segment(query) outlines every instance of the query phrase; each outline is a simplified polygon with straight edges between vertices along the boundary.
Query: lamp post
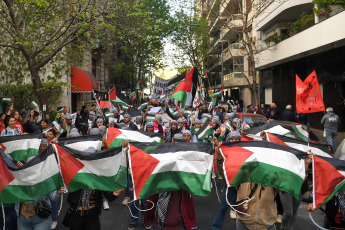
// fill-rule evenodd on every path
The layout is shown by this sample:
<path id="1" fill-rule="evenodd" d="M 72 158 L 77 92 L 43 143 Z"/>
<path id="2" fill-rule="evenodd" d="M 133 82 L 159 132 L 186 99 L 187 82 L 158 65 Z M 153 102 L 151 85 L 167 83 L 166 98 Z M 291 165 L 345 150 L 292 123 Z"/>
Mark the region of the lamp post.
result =
<path id="1" fill-rule="evenodd" d="M 214 27 L 218 30 L 219 30 L 221 42 L 221 73 L 222 71 L 221 78 L 221 85 L 223 85 L 224 77 L 224 73 L 223 58 L 223 37 L 221 32 L 221 28 L 220 28 L 216 26 L 207 25 L 197 24 L 190 24 L 190 26 L 195 26 L 210 27 Z"/>

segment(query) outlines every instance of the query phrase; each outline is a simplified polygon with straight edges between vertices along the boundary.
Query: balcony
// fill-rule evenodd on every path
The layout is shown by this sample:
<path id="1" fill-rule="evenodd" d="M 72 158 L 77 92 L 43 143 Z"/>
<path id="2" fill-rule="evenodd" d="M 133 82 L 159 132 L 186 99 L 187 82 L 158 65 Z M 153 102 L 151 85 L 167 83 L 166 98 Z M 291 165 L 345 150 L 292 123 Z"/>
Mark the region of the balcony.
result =
<path id="1" fill-rule="evenodd" d="M 239 72 L 233 72 L 226 75 L 224 75 L 224 87 L 233 86 L 239 86 L 248 85 L 248 83 L 244 77 L 243 78 L 243 73 Z"/>
<path id="2" fill-rule="evenodd" d="M 263 31 L 267 29 L 276 23 L 280 21 L 293 21 L 297 19 L 303 12 L 312 12 L 314 5 L 311 0 L 286 0 L 282 1 L 272 1 L 269 3 L 262 1 L 263 5 L 259 6 L 258 12 L 254 20 L 254 24 L 258 31 Z"/>
<path id="3" fill-rule="evenodd" d="M 226 62 L 233 58 L 233 57 L 238 56 L 244 56 L 245 54 L 244 47 L 242 43 L 234 43 L 228 46 L 223 52 L 223 62 Z"/>
<path id="4" fill-rule="evenodd" d="M 221 41 L 220 38 L 220 34 L 219 32 L 216 36 L 211 39 L 209 47 L 208 54 L 219 54 L 220 52 Z"/>
<path id="5" fill-rule="evenodd" d="M 220 5 L 219 11 L 219 15 L 223 17 L 224 16 L 228 18 L 229 17 L 235 12 L 233 11 L 239 8 L 239 6 L 240 0 L 223 0 Z"/>
<path id="6" fill-rule="evenodd" d="M 221 30 L 222 35 L 224 40 L 230 40 L 234 37 L 239 33 L 241 33 L 243 29 L 243 25 L 242 16 L 241 14 L 234 14 L 230 16 L 226 22 L 222 27 Z"/>
<path id="7" fill-rule="evenodd" d="M 256 64 L 256 69 L 259 70 L 305 57 L 326 51 L 345 44 L 345 31 L 344 27 L 345 17 L 345 11 L 344 11 L 295 35 L 282 41 L 276 45 L 262 51 L 256 55 L 255 59 L 259 61 Z"/>

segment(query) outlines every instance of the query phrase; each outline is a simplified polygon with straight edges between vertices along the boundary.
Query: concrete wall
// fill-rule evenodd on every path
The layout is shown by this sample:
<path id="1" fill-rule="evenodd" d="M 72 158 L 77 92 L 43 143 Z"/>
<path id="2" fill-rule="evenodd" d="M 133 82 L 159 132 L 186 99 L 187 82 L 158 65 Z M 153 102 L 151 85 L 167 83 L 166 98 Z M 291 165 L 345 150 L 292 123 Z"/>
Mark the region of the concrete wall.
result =
<path id="1" fill-rule="evenodd" d="M 303 55 L 310 51 L 316 52 L 321 51 L 319 52 L 325 51 L 321 48 L 335 42 L 345 41 L 345 11 L 324 21 L 281 42 L 276 45 L 269 48 L 257 54 L 256 57 L 257 60 L 256 67 L 260 69 L 279 63 L 279 64 L 284 62 L 284 60 L 289 61 L 303 57 Z"/>

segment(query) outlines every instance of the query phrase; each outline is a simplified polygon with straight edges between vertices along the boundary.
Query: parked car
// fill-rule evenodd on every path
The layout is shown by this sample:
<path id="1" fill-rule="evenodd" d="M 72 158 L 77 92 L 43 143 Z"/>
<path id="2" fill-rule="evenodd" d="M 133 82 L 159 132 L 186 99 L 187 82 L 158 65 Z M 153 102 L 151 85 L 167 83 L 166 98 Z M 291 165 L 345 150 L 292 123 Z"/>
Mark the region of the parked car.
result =
<path id="1" fill-rule="evenodd" d="M 266 117 L 262 115 L 258 114 L 250 113 L 236 113 L 235 116 L 235 118 L 239 118 L 240 119 L 244 122 L 245 121 L 251 128 L 254 127 L 262 125 L 267 123 L 268 121 Z"/>

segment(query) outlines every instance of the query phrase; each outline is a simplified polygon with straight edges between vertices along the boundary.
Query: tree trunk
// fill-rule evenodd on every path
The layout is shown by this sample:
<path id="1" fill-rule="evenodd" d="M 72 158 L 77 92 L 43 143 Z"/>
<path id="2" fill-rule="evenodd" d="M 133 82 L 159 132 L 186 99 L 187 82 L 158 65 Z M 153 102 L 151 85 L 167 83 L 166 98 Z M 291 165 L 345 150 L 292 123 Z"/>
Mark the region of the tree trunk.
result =
<path id="1" fill-rule="evenodd" d="M 33 89 L 37 99 L 38 99 L 39 108 L 41 109 L 43 108 L 43 104 L 46 104 L 48 107 L 48 97 L 47 97 L 42 93 L 38 90 L 42 88 L 42 84 L 41 80 L 39 76 L 38 70 L 30 66 L 29 67 L 31 75 L 31 77 L 33 84 Z"/>

